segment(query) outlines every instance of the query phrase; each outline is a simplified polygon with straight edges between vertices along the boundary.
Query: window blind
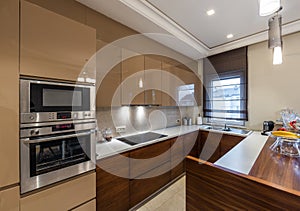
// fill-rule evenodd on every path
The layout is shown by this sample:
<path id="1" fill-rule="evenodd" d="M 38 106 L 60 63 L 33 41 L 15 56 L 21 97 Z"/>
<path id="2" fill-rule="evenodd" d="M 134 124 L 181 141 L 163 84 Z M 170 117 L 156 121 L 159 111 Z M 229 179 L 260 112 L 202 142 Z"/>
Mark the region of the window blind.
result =
<path id="1" fill-rule="evenodd" d="M 231 120 L 239 120 L 248 121 L 248 80 L 247 47 L 244 47 L 216 55 L 204 59 L 204 86 L 203 90 L 204 92 L 203 105 L 204 117 Z"/>

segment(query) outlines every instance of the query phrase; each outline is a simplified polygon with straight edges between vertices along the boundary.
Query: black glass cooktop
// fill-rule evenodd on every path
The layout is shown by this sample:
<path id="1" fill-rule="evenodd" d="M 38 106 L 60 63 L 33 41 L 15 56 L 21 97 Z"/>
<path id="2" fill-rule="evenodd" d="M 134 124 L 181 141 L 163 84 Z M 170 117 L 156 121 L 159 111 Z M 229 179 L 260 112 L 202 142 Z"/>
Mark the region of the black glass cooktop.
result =
<path id="1" fill-rule="evenodd" d="M 129 136 L 116 139 L 119 140 L 130 145 L 134 145 L 138 144 L 143 143 L 157 139 L 165 137 L 167 137 L 167 135 L 155 133 L 153 132 L 149 132 L 145 133 L 139 134 L 131 136 Z"/>

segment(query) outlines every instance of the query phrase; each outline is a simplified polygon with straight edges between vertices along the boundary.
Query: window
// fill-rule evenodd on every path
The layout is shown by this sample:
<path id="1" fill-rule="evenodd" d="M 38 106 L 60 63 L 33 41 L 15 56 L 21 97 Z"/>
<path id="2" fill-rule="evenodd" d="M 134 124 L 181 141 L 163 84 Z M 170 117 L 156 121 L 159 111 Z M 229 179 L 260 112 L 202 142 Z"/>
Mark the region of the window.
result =
<path id="1" fill-rule="evenodd" d="M 229 60 L 225 59 L 227 55 L 223 53 L 221 57 L 214 57 L 213 62 L 208 60 L 205 62 L 204 71 L 204 116 L 207 117 L 209 122 L 215 122 L 232 124 L 237 125 L 244 125 L 246 120 L 248 119 L 247 102 L 247 68 L 242 65 L 232 66 L 233 60 Z M 247 64 L 247 62 L 237 62 L 237 64 Z M 222 61 L 222 66 L 218 62 L 218 58 Z M 237 67 L 242 68 L 237 70 L 231 70 Z M 241 60 L 243 57 L 239 56 L 237 60 Z M 225 63 L 228 61 L 229 65 Z M 219 68 L 215 68 L 216 65 Z"/>

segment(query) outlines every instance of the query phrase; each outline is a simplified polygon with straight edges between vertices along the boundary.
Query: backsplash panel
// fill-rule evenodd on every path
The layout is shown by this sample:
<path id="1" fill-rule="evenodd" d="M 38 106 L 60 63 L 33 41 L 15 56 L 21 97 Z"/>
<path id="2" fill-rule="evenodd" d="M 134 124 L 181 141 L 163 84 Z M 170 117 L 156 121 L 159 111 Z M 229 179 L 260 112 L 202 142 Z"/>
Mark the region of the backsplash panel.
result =
<path id="1" fill-rule="evenodd" d="M 187 116 L 188 117 L 192 117 L 194 125 L 195 118 L 198 114 L 198 107 L 157 107 L 139 106 L 133 107 L 125 106 L 120 107 L 106 108 L 97 108 L 97 118 L 99 130 L 102 130 L 106 128 L 111 128 L 113 133 L 113 137 L 151 130 L 161 129 L 163 128 L 177 126 L 181 125 L 182 118 Z M 121 134 L 117 133 L 115 128 L 119 126 L 126 126 L 126 132 Z M 176 120 L 180 120 L 179 122 Z"/>

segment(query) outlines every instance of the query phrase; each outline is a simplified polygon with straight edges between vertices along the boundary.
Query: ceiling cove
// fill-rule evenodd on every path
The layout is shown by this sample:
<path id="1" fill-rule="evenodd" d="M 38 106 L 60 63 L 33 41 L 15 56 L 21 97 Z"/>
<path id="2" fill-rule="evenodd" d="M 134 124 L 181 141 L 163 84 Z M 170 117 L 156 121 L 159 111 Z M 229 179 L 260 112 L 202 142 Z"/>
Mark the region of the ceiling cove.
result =
<path id="1" fill-rule="evenodd" d="M 237 48 L 245 46 L 264 41 L 268 39 L 268 31 L 266 30 L 237 39 L 233 41 L 228 41 L 228 42 L 214 47 L 210 47 L 205 44 L 184 28 L 163 12 L 148 1 L 146 0 L 119 0 L 125 5 L 149 20 L 158 26 L 162 28 L 177 38 L 181 40 L 196 50 L 204 57 L 216 54 Z M 282 29 L 282 34 L 285 35 L 300 31 L 300 19 L 289 23 L 283 24 Z"/>

